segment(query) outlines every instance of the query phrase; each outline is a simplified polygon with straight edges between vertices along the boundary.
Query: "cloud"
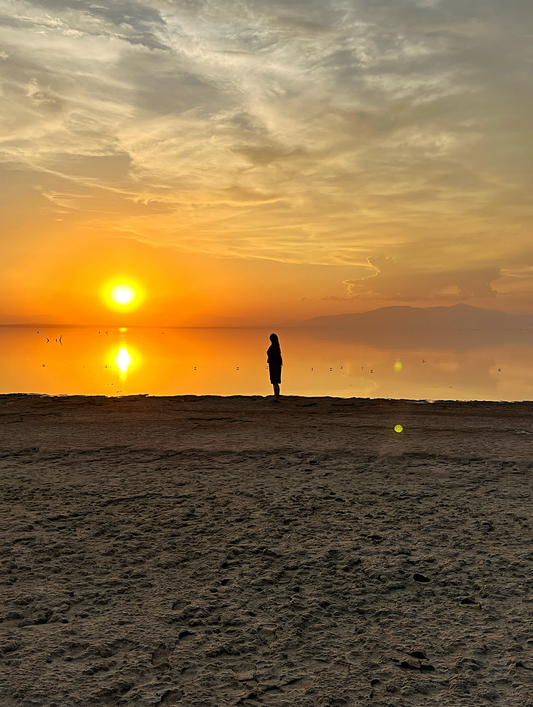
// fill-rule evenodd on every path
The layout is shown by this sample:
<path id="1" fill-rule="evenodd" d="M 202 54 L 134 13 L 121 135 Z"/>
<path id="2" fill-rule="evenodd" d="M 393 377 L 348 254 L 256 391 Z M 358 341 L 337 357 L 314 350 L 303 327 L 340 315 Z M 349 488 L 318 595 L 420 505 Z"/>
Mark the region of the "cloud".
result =
<path id="1" fill-rule="evenodd" d="M 337 265 L 371 262 L 378 271 L 368 280 L 348 282 L 349 297 L 469 298 L 494 296 L 492 285 L 496 269 L 515 267 L 529 243 L 533 217 L 529 196 L 533 165 L 531 21 L 529 2 L 496 0 L 315 0 L 275 1 L 153 0 L 0 0 L 0 55 L 2 63 L 0 122 L 0 160 L 23 173 L 26 189 L 54 195 L 54 199 L 36 199 L 44 214 L 66 202 L 70 215 L 87 233 L 136 234 L 143 240 L 224 255 Z M 373 260 L 376 251 L 396 260 Z M 143 203 L 162 206 L 143 211 Z"/>
<path id="2" fill-rule="evenodd" d="M 373 274 L 363 278 L 346 280 L 342 283 L 347 286 L 347 293 L 345 297 L 332 296 L 323 299 L 340 301 L 357 299 L 370 300 L 374 299 L 404 302 L 413 302 L 435 300 L 464 301 L 475 298 L 496 297 L 497 291 L 492 288 L 492 283 L 500 278 L 500 271 L 498 267 L 464 270 L 439 270 L 428 272 L 418 271 L 409 267 L 402 267 L 392 258 L 379 256 L 367 258 L 369 266 L 373 268 Z"/>
<path id="3" fill-rule="evenodd" d="M 141 44 L 152 49 L 166 49 L 165 44 L 161 42 L 158 36 L 158 32 L 165 24 L 160 11 L 149 2 L 144 2 L 132 0 L 114 0 L 110 2 L 95 3 L 84 0 L 33 0 L 25 3 L 27 7 L 36 9 L 41 8 L 45 11 L 48 19 L 48 25 L 53 24 L 75 32 L 91 31 L 103 34 L 108 33 L 133 44 Z M 40 15 L 40 23 L 46 24 Z M 51 13 L 57 14 L 50 18 Z"/>
<path id="4" fill-rule="evenodd" d="M 27 95 L 38 107 L 45 107 L 54 111 L 61 110 L 61 101 L 57 94 L 49 87 L 40 87 L 35 77 L 28 86 Z"/>

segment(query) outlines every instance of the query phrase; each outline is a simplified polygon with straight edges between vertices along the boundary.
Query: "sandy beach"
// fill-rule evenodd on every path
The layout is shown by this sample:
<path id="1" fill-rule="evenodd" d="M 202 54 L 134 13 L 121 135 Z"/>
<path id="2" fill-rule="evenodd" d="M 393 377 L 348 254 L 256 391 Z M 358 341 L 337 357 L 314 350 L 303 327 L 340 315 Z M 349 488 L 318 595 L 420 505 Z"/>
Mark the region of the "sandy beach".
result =
<path id="1" fill-rule="evenodd" d="M 68 707 L 72 705 L 217 707 L 224 705 L 298 707 L 380 705 L 533 705 L 533 403 L 433 402 L 287 397 L 279 405 L 263 397 L 56 397 L 0 395 L 1 564 L 0 569 L 0 704 L 4 707 Z"/>

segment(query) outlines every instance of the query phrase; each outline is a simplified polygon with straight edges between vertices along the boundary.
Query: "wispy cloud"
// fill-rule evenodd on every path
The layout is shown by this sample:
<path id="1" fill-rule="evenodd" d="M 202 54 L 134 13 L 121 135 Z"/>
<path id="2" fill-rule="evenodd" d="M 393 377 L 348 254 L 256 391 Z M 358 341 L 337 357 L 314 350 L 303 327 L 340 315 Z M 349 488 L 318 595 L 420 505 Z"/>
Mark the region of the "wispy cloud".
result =
<path id="1" fill-rule="evenodd" d="M 464 301 L 489 297 L 496 297 L 497 291 L 491 285 L 501 277 L 500 269 L 496 267 L 480 268 L 466 268 L 461 270 L 429 269 L 425 270 L 399 266 L 394 260 L 386 257 L 368 258 L 368 265 L 373 271 L 370 275 L 356 279 L 345 280 L 343 284 L 347 286 L 346 296 L 331 296 L 323 299 L 338 300 L 378 300 L 402 302 L 421 302 L 435 300 Z"/>
<path id="2" fill-rule="evenodd" d="M 0 159 L 8 169 L 0 177 L 7 184 L 14 169 L 24 176 L 25 188 L 38 191 L 43 218 L 60 218 L 82 225 L 87 232 L 132 233 L 149 242 L 237 257 L 263 257 L 297 263 L 364 264 L 377 253 L 380 264 L 394 262 L 394 273 L 383 268 L 367 282 L 349 281 L 347 297 L 378 296 L 382 298 L 493 297 L 499 268 L 515 268 L 529 252 L 533 214 L 529 192 L 533 170 L 531 7 L 527 0 L 381 0 L 297 0 L 293 2 L 189 0 L 183 3 L 149 0 L 92 3 L 85 0 L 0 0 Z"/>

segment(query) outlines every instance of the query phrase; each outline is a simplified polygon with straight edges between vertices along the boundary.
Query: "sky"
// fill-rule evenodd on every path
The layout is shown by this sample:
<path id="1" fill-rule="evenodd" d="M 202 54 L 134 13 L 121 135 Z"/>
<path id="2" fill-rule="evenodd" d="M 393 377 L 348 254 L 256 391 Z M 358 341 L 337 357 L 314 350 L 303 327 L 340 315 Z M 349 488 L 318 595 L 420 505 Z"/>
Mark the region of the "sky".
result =
<path id="1" fill-rule="evenodd" d="M 215 315 L 260 323 L 360 311 L 391 305 L 431 306 L 464 303 L 512 312 L 533 312 L 533 11 L 528 0 L 243 0 L 0 0 L 0 320 L 21 321 L 38 318 L 69 323 L 196 323 Z M 109 288 L 118 281 L 131 284 L 138 296 L 132 305 L 122 309 L 109 299 Z"/>

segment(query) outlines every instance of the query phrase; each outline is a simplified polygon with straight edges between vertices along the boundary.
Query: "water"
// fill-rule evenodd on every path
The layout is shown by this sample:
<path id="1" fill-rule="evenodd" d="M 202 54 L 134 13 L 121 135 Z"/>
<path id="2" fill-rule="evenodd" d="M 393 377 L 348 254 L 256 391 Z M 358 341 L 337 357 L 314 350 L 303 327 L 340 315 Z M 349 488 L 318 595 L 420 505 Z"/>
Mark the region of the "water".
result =
<path id="1" fill-rule="evenodd" d="M 107 395 L 149 394 L 154 395 L 204 394 L 221 395 L 268 395 L 272 393 L 266 363 L 269 330 L 253 329 L 173 329 L 155 328 L 103 329 L 81 328 L 14 328 L 0 328 L 0 393 L 19 393 Z M 293 330 L 278 330 L 285 364 L 282 377 L 282 394 L 314 396 L 472 400 L 528 400 L 533 398 L 533 332 L 468 332 L 372 331 L 362 332 Z"/>

